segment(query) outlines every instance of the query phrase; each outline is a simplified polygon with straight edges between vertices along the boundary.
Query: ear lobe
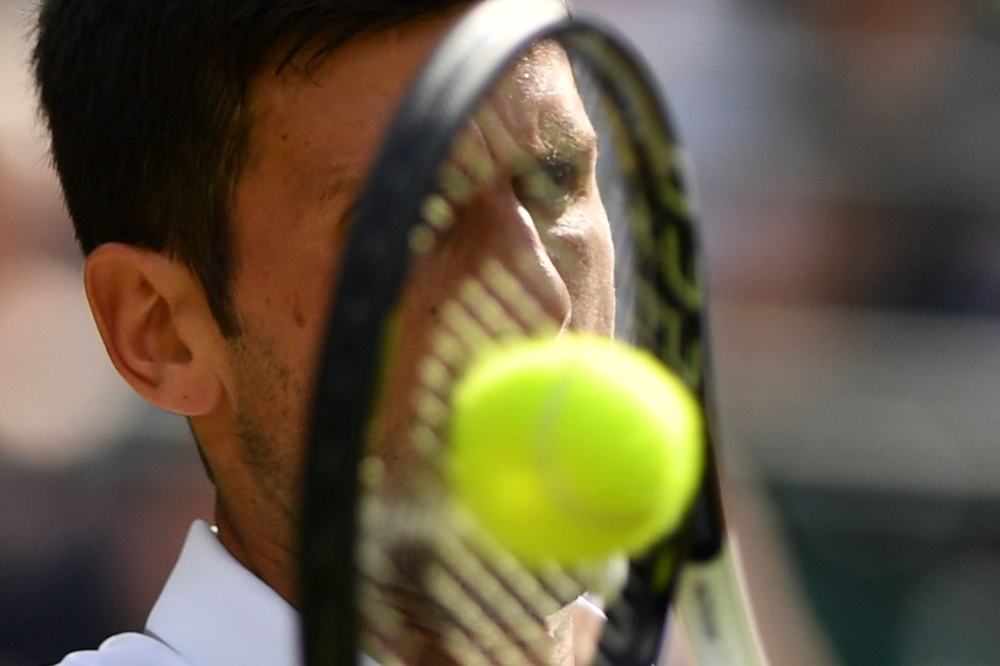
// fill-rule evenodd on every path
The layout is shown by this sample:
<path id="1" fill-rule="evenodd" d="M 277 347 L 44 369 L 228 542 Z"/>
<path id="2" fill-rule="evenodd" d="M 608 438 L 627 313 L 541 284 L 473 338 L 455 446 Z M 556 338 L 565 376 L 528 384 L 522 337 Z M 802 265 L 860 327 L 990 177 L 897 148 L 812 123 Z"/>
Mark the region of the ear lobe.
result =
<path id="1" fill-rule="evenodd" d="M 166 410 L 188 416 L 203 415 L 215 409 L 222 395 L 222 383 L 213 361 L 212 350 L 221 339 L 200 284 L 185 265 L 157 252 L 120 243 L 108 243 L 97 248 L 87 259 L 84 274 L 86 292 L 94 318 L 112 362 L 124 379 L 146 400 Z"/>

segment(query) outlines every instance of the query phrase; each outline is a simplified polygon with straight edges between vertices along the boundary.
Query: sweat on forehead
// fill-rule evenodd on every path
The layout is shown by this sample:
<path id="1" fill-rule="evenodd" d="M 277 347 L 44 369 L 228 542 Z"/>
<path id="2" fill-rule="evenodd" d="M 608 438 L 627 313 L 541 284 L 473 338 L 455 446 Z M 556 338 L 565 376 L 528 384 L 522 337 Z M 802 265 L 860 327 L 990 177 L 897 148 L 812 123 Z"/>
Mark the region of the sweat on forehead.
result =
<path id="1" fill-rule="evenodd" d="M 556 76 L 562 76 L 569 72 L 571 76 L 572 70 L 568 56 L 563 46 L 551 38 L 532 43 L 514 65 L 514 71 L 521 76 L 539 77 L 544 81 Z"/>

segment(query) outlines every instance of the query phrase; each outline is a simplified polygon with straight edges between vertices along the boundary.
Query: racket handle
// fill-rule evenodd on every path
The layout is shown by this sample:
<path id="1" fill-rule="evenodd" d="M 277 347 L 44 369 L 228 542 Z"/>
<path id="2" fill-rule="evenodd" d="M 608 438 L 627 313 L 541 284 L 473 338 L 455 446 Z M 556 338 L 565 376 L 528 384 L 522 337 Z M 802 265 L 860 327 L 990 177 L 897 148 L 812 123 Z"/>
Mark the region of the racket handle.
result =
<path id="1" fill-rule="evenodd" d="M 751 609 L 748 601 L 737 548 L 731 536 L 727 536 L 717 556 L 707 561 L 686 563 L 681 570 L 675 605 L 696 662 L 700 666 L 768 666 L 768 662 L 763 652 Z"/>

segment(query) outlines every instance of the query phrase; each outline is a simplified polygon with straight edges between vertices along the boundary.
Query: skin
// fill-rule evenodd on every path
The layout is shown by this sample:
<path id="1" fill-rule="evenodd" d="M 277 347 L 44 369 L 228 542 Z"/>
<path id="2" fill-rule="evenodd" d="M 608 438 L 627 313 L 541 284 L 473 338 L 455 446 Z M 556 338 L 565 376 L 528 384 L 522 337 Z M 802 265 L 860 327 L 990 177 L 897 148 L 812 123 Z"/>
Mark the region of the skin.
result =
<path id="1" fill-rule="evenodd" d="M 252 90 L 251 159 L 238 184 L 232 211 L 236 268 L 231 289 L 242 332 L 236 339 L 225 339 L 211 315 L 200 284 L 183 264 L 156 252 L 115 243 L 103 245 L 88 258 L 85 275 L 88 298 L 113 363 L 139 393 L 158 406 L 188 416 L 216 485 L 216 520 L 221 541 L 236 558 L 292 604 L 296 603 L 295 577 L 298 518 L 306 422 L 316 357 L 353 203 L 391 116 L 417 68 L 455 18 L 451 15 L 422 20 L 355 38 L 305 72 L 307 54 L 279 73 L 267 66 Z M 609 229 L 593 175 L 596 145 L 564 55 L 556 47 L 537 47 L 489 98 L 482 120 L 466 129 L 465 137 L 491 157 L 495 180 L 475 183 L 474 194 L 450 202 L 459 224 L 437 235 L 432 248 L 417 257 L 400 316 L 401 340 L 383 400 L 375 446 L 392 488 L 405 490 L 415 454 L 404 442 L 413 418 L 412 396 L 420 360 L 429 352 L 431 334 L 441 327 L 441 304 L 457 297 L 459 284 L 490 256 L 517 271 L 556 328 L 610 332 L 613 319 L 612 258 Z M 505 161 L 491 117 L 535 158 L 546 157 L 561 188 L 539 197 Z M 470 165 L 456 157 L 455 167 L 468 173 Z"/>

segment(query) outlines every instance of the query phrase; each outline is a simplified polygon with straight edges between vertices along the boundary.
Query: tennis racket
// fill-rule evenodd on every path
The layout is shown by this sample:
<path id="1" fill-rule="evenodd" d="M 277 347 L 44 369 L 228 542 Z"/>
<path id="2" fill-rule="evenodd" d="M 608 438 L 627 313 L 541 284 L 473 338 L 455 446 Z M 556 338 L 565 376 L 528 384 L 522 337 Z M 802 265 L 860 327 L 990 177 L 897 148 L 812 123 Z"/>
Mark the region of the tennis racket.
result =
<path id="1" fill-rule="evenodd" d="M 569 16 L 561 2 L 550 0 L 488 0 L 475 6 L 443 40 L 403 101 L 360 199 L 336 289 L 317 385 L 304 497 L 301 588 L 306 663 L 310 666 L 353 666 L 363 654 L 384 666 L 420 664 L 593 664 L 648 666 L 658 659 L 678 581 L 685 625 L 702 664 L 762 664 L 724 533 L 714 461 L 710 458 L 701 492 L 682 527 L 642 552 L 574 566 L 527 566 L 483 532 L 455 502 L 444 470 L 453 388 L 481 352 L 513 339 L 550 339 L 570 330 L 611 337 L 650 351 L 701 399 L 711 440 L 699 254 L 680 150 L 646 71 L 621 40 L 599 27 Z"/>

